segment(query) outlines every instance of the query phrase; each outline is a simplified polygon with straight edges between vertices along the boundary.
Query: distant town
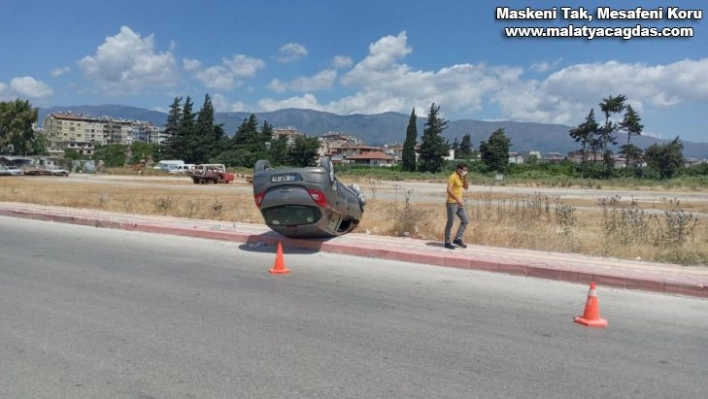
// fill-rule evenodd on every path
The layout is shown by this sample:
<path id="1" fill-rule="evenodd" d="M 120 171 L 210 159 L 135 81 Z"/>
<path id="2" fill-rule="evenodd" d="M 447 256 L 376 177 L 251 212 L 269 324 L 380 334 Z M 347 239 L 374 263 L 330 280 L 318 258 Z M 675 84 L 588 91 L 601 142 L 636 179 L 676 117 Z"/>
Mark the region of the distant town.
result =
<path id="1" fill-rule="evenodd" d="M 169 138 L 162 127 L 156 126 L 149 122 L 114 118 L 109 116 L 98 117 L 67 112 L 56 112 L 46 115 L 41 128 L 35 126 L 35 130 L 46 138 L 48 144 L 49 158 L 62 159 L 66 150 L 73 150 L 83 156 L 90 157 L 94 152 L 96 145 L 105 145 L 118 144 L 129 145 L 135 142 L 162 144 Z M 350 164 L 383 167 L 389 167 L 401 163 L 403 143 L 393 143 L 380 146 L 368 145 L 358 138 L 355 133 L 329 132 L 319 136 L 320 143 L 319 156 L 330 156 L 334 164 Z M 544 153 L 530 149 L 528 151 L 509 152 L 509 163 L 520 164 L 531 162 L 559 163 L 566 160 L 577 163 L 583 161 L 583 152 L 573 151 L 566 154 L 555 152 Z M 284 136 L 291 142 L 297 137 L 307 135 L 292 126 L 273 128 L 273 139 Z M 602 153 L 585 153 L 586 160 L 602 163 Z M 626 165 L 624 157 L 617 153 L 614 157 L 616 167 L 620 168 Z M 685 161 L 687 166 L 708 162 L 705 158 L 701 160 L 689 158 Z M 455 150 L 451 148 L 446 160 L 455 160 Z"/>

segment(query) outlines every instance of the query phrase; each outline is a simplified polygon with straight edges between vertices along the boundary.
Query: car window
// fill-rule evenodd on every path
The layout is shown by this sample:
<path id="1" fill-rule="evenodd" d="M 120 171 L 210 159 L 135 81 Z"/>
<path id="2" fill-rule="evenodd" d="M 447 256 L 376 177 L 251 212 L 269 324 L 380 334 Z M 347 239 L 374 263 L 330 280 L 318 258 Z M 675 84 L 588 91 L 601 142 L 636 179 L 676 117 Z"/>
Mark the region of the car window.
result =
<path id="1" fill-rule="evenodd" d="M 276 225 L 299 225 L 315 223 L 321 216 L 320 210 L 315 207 L 288 205 L 278 207 L 270 208 L 263 210 L 263 212 L 266 223 Z"/>

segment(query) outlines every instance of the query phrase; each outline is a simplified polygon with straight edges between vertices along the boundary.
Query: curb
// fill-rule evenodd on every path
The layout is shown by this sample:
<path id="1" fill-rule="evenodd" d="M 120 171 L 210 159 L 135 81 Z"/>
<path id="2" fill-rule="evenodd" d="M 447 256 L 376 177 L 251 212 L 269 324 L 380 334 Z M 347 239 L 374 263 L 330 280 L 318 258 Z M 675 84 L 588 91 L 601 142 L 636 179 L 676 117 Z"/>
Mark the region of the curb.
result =
<path id="1" fill-rule="evenodd" d="M 438 253 L 398 247 L 394 245 L 384 248 L 334 240 L 318 239 L 309 240 L 288 238 L 271 231 L 259 234 L 239 232 L 211 230 L 197 227 L 190 228 L 156 223 L 115 221 L 108 218 L 89 216 L 71 216 L 13 209 L 0 209 L 0 215 L 21 218 L 131 231 L 166 234 L 244 243 L 259 242 L 274 246 L 280 242 L 286 247 L 347 255 L 400 261 L 444 267 L 494 272 L 512 275 L 582 284 L 589 284 L 592 280 L 601 285 L 617 288 L 704 298 L 708 298 L 708 279 L 697 276 L 675 274 L 643 272 L 630 272 L 626 270 L 610 270 L 570 265 L 566 267 L 534 264 L 534 262 L 511 259 L 503 259 L 490 255 L 459 255 Z"/>

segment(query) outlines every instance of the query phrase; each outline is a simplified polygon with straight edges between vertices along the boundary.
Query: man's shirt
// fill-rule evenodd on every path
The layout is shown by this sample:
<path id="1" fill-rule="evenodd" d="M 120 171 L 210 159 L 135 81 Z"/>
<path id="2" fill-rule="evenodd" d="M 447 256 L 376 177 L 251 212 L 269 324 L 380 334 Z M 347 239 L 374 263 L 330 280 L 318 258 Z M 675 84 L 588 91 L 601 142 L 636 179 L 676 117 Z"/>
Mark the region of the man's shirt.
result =
<path id="1" fill-rule="evenodd" d="M 448 178 L 448 186 L 451 186 L 451 190 L 455 195 L 458 199 L 462 200 L 463 185 L 463 181 L 461 177 L 454 171 Z M 447 203 L 457 203 L 457 200 L 448 194 L 447 197 Z"/>

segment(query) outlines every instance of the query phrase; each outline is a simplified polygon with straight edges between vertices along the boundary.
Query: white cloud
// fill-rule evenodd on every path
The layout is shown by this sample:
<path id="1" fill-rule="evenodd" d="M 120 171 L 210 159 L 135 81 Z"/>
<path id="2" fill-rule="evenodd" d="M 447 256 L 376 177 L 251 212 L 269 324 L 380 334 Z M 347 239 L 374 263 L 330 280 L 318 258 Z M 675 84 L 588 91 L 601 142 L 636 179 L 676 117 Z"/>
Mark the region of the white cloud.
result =
<path id="1" fill-rule="evenodd" d="M 247 110 L 247 105 L 242 102 L 238 101 L 239 102 L 233 103 L 231 104 L 229 108 L 230 111 L 233 112 L 242 112 Z"/>
<path id="2" fill-rule="evenodd" d="M 287 90 L 305 92 L 329 89 L 332 88 L 337 76 L 337 72 L 334 70 L 324 70 L 311 77 L 299 77 L 288 83 L 283 82 L 277 79 L 273 79 L 267 87 L 276 92 L 283 92 Z"/>
<path id="3" fill-rule="evenodd" d="M 245 78 L 250 78 L 256 75 L 257 71 L 265 67 L 265 62 L 259 59 L 249 57 L 245 55 L 236 55 L 229 59 L 226 58 L 222 59 L 222 64 L 202 69 L 201 64 L 198 60 L 183 60 L 185 69 L 193 73 L 193 77 L 201 82 L 206 87 L 211 89 L 226 90 L 231 90 L 242 85 Z"/>
<path id="4" fill-rule="evenodd" d="M 176 64 L 173 55 L 170 51 L 159 53 L 155 52 L 153 34 L 143 38 L 128 27 L 123 25 L 117 35 L 106 38 L 105 42 L 98 47 L 95 55 L 82 58 L 78 63 L 85 76 L 94 81 L 99 89 L 105 93 L 134 94 L 144 91 L 152 86 L 160 86 L 169 87 L 174 85 L 177 80 Z"/>
<path id="5" fill-rule="evenodd" d="M 279 93 L 283 92 L 287 90 L 287 83 L 283 82 L 276 78 L 276 79 L 271 80 L 267 87 L 272 90 Z"/>
<path id="6" fill-rule="evenodd" d="M 8 86 L 6 86 L 8 85 L 2 82 L 0 82 L 0 95 L 6 90 Z"/>
<path id="7" fill-rule="evenodd" d="M 554 68 L 561 62 L 562 58 L 560 58 L 552 62 L 545 61 L 533 63 L 529 68 L 532 71 L 540 73 L 546 72 L 553 68 Z"/>
<path id="8" fill-rule="evenodd" d="M 495 100 L 502 108 L 507 117 L 517 120 L 576 124 L 592 108 L 597 110 L 602 99 L 610 95 L 625 94 L 628 98 L 628 102 L 641 114 L 647 106 L 666 107 L 683 103 L 708 102 L 708 58 L 700 60 L 685 60 L 665 65 L 630 64 L 611 61 L 588 64 L 580 64 L 564 68 L 552 74 L 542 81 L 519 81 L 517 85 L 505 87 L 496 94 Z"/>
<path id="9" fill-rule="evenodd" d="M 30 77 L 21 77 L 17 78 L 13 78 L 10 82 L 9 86 L 11 91 L 21 97 L 36 99 L 45 98 L 53 94 L 53 90 L 43 82 Z"/>
<path id="10" fill-rule="evenodd" d="M 325 74 L 299 78 L 287 83 L 274 79 L 268 87 L 278 92 L 289 90 L 302 90 L 304 95 L 282 99 L 265 99 L 258 103 L 265 111 L 289 107 L 302 107 L 342 114 L 363 113 L 377 113 L 391 111 L 408 113 L 413 106 L 425 113 L 433 101 L 441 106 L 441 110 L 458 118 L 471 118 L 477 113 L 492 105 L 497 105 L 502 112 L 495 119 L 567 124 L 574 125 L 583 119 L 591 108 L 599 112 L 599 104 L 606 96 L 622 94 L 628 96 L 628 102 L 641 114 L 651 107 L 668 107 L 683 103 L 708 103 L 708 58 L 697 60 L 685 60 L 663 65 L 652 65 L 611 61 L 574 65 L 556 70 L 543 79 L 534 79 L 524 75 L 525 67 L 479 64 L 458 64 L 435 70 L 418 70 L 400 61 L 412 51 L 404 31 L 396 36 L 386 36 L 369 45 L 369 54 L 340 78 L 342 86 L 354 90 L 354 94 L 326 103 L 321 103 L 311 92 L 326 85 L 330 76 Z M 548 72 L 558 67 L 560 60 L 536 64 L 531 69 Z"/>
<path id="11" fill-rule="evenodd" d="M 184 59 L 183 62 L 183 66 L 185 70 L 189 72 L 193 72 L 198 70 L 200 69 L 202 64 L 199 60 L 193 59 Z"/>
<path id="12" fill-rule="evenodd" d="M 324 107 L 320 106 L 315 96 L 311 94 L 306 94 L 300 97 L 294 97 L 279 101 L 268 99 L 264 99 L 258 102 L 258 108 L 266 112 L 287 108 L 298 108 L 318 110 L 324 110 Z"/>
<path id="13" fill-rule="evenodd" d="M 296 43 L 288 43 L 280 47 L 277 55 L 273 57 L 276 61 L 280 62 L 285 63 L 293 62 L 306 56 L 308 53 L 307 49 L 303 45 Z"/>
<path id="14" fill-rule="evenodd" d="M 247 106 L 242 102 L 238 102 L 230 104 L 223 94 L 216 94 L 211 97 L 212 103 L 216 112 L 241 112 L 246 110 Z"/>
<path id="15" fill-rule="evenodd" d="M 228 104 L 225 98 L 222 94 L 215 94 L 211 96 L 211 98 L 212 104 L 214 108 L 215 112 L 223 112 L 228 111 Z"/>
<path id="16" fill-rule="evenodd" d="M 332 63 L 333 67 L 338 69 L 341 68 L 347 68 L 354 64 L 351 58 L 347 56 L 343 56 L 339 55 L 335 56 Z"/>
<path id="17" fill-rule="evenodd" d="M 63 67 L 61 68 L 56 68 L 50 71 L 50 73 L 53 77 L 57 77 L 69 72 L 71 68 L 67 67 Z"/>

